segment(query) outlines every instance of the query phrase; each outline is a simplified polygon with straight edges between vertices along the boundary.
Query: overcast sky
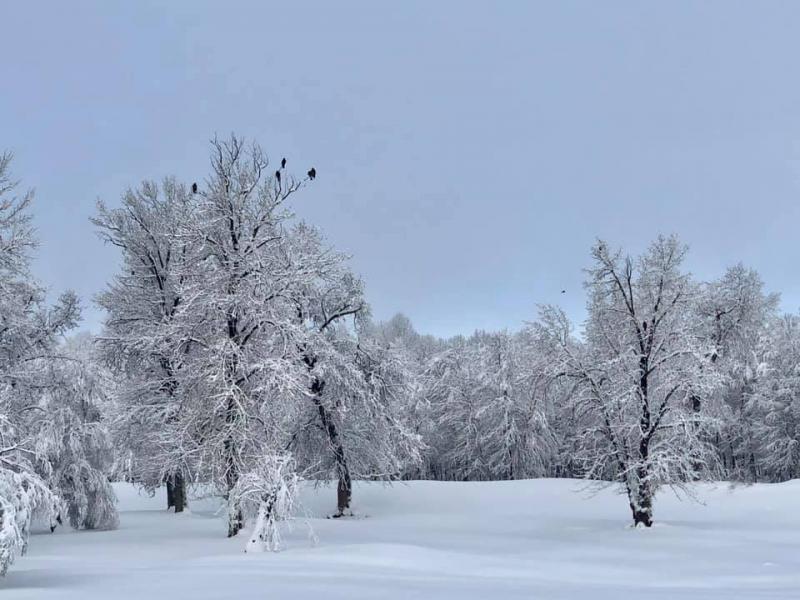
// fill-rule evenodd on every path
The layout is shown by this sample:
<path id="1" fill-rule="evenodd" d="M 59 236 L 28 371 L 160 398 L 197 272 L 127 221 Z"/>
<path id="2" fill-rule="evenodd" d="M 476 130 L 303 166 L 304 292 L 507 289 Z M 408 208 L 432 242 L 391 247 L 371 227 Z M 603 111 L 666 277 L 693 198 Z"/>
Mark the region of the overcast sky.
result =
<path id="1" fill-rule="evenodd" d="M 518 326 L 535 316 L 538 303 L 559 302 L 579 319 L 583 313 L 582 271 L 596 236 L 637 253 L 658 233 L 676 233 L 691 246 L 688 268 L 701 279 L 713 278 L 738 260 L 760 271 L 770 291 L 781 291 L 785 311 L 800 307 L 800 34 L 800 3 L 760 2 L 300 2 L 192 2 L 0 2 L 0 147 L 15 151 L 15 174 L 37 190 L 36 223 L 42 242 L 35 270 L 53 292 L 72 286 L 87 303 L 85 326 L 96 329 L 103 316 L 90 302 L 116 269 L 117 254 L 97 239 L 88 220 L 99 197 L 114 205 L 127 185 L 173 173 L 188 183 L 206 176 L 209 137 L 233 131 L 258 140 L 275 161 L 285 156 L 299 175 L 313 164 L 319 173 L 314 185 L 296 199 L 296 213 L 320 227 L 335 246 L 351 254 L 378 319 L 404 311 L 421 331 L 442 335 Z"/>

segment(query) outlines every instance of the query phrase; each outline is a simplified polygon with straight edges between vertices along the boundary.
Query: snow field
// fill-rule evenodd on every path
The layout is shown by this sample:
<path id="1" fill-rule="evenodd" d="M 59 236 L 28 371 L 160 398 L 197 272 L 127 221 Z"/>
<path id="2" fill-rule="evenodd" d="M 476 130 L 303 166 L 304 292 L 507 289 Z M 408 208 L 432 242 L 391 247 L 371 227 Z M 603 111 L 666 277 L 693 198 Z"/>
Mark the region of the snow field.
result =
<path id="1" fill-rule="evenodd" d="M 418 481 L 386 487 L 373 483 L 358 483 L 354 496 L 355 519 L 325 519 L 336 503 L 332 486 L 304 487 L 301 500 L 309 518 L 295 521 L 281 553 L 244 554 L 245 535 L 226 539 L 224 522 L 213 500 L 192 501 L 192 512 L 176 516 L 166 511 L 162 493 L 151 498 L 128 485 L 116 484 L 122 523 L 117 531 L 77 532 L 65 528 L 32 536 L 30 550 L 0 584 L 3 599 L 122 599 L 166 597 L 196 600 L 238 598 L 285 598 L 306 599 L 411 598 L 674 599 L 795 599 L 800 597 L 800 516 L 796 510 L 800 481 L 749 486 L 700 485 L 695 489 L 702 503 L 680 501 L 667 491 L 659 495 L 656 505 L 656 526 L 649 530 L 632 530 L 625 498 L 609 488 L 594 494 L 582 481 L 544 479 L 523 481 L 455 483 Z"/>

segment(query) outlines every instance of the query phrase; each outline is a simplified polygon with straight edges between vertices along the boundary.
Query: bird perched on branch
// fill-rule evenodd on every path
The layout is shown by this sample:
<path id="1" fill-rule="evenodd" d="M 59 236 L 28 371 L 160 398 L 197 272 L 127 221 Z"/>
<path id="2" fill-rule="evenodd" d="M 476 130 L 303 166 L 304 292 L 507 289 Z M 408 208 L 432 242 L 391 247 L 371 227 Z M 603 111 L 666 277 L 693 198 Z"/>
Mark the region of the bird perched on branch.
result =
<path id="1" fill-rule="evenodd" d="M 198 190 L 198 187 L 196 182 L 194 183 L 192 183 L 191 190 L 192 190 L 192 194 L 196 194 Z"/>
<path id="2" fill-rule="evenodd" d="M 281 174 L 280 170 L 276 170 L 275 175 L 276 178 L 279 184 L 280 184 L 281 180 Z"/>
<path id="3" fill-rule="evenodd" d="M 281 163 L 281 169 L 284 169 L 287 161 L 285 157 L 283 157 Z"/>
<path id="4" fill-rule="evenodd" d="M 316 176 L 316 171 L 314 167 L 312 167 L 308 172 L 307 174 L 309 179 L 312 180 L 314 180 Z"/>

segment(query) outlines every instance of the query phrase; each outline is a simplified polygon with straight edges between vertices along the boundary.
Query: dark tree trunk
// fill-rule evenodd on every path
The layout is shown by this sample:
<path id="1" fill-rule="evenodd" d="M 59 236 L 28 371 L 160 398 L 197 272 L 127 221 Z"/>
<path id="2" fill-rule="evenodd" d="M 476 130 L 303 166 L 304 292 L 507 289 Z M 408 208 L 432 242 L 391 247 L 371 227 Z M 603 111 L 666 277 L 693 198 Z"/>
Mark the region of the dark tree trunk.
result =
<path id="1" fill-rule="evenodd" d="M 339 478 L 337 489 L 337 516 L 342 516 L 349 510 L 352 494 L 352 484 L 349 472 L 346 470 L 344 474 Z"/>
<path id="2" fill-rule="evenodd" d="M 230 438 L 224 441 L 224 449 L 226 464 L 225 480 L 228 498 L 238 481 L 238 467 L 235 459 L 236 451 L 236 447 L 234 441 Z M 229 506 L 228 527 L 228 537 L 235 537 L 244 526 L 244 519 L 242 511 L 239 506 Z M 233 412 L 233 400 L 229 398 L 226 419 L 227 423 L 232 423 L 234 419 Z"/>
<path id="3" fill-rule="evenodd" d="M 695 416 L 691 424 L 694 431 L 697 431 L 698 427 L 697 419 L 699 419 L 702 408 L 702 402 L 700 397 L 693 393 L 690 398 L 692 410 Z M 698 481 L 702 479 L 702 473 L 705 465 L 699 456 L 695 455 L 692 459 L 693 480 Z"/>
<path id="4" fill-rule="evenodd" d="M 242 529 L 244 525 L 244 521 L 242 512 L 240 508 L 231 515 L 229 515 L 228 530 L 227 537 L 235 537 Z"/>
<path id="5" fill-rule="evenodd" d="M 232 491 L 238 480 L 238 470 L 234 461 L 233 444 L 232 440 L 226 440 L 225 445 L 227 464 L 226 483 L 228 494 Z M 244 520 L 242 511 L 239 506 L 234 507 L 229 507 L 230 512 L 228 518 L 228 537 L 235 537 L 244 526 Z"/>
<path id="6" fill-rule="evenodd" d="M 653 496 L 647 483 L 641 483 L 641 478 L 637 490 L 629 490 L 630 505 L 634 522 L 634 526 L 642 525 L 646 527 L 651 527 L 653 523 Z M 641 476 L 647 473 L 640 473 Z"/>
<path id="7" fill-rule="evenodd" d="M 167 479 L 166 485 L 167 487 L 167 496 L 168 508 L 174 507 L 176 513 L 183 512 L 186 506 L 186 495 L 185 482 L 182 474 L 178 473 Z"/>
<path id="8" fill-rule="evenodd" d="M 646 527 L 651 527 L 653 522 L 652 517 L 652 507 L 651 500 L 648 498 L 648 504 L 644 507 L 641 506 L 637 507 L 631 503 L 632 515 L 633 513 L 634 526 L 643 525 Z M 643 501 L 640 498 L 640 503 Z"/>
<path id="9" fill-rule="evenodd" d="M 237 451 L 235 440 L 228 436 L 224 443 L 224 453 L 226 464 L 225 480 L 228 497 L 238 481 L 239 472 L 236 459 Z M 244 526 L 244 516 L 240 506 L 229 506 L 228 525 L 228 537 L 235 537 Z M 241 348 L 243 344 L 238 325 L 238 319 L 234 314 L 229 312 L 227 318 L 228 337 L 237 347 Z M 225 415 L 226 425 L 230 428 L 235 428 L 237 419 L 236 405 L 233 396 L 229 394 Z M 238 360 L 234 354 L 226 368 L 226 380 L 236 386 L 237 384 Z M 235 249 L 238 249 L 238 239 L 231 228 L 231 238 Z M 227 293 L 233 295 L 235 292 L 236 286 L 232 284 Z M 238 271 L 238 262 L 234 262 L 234 269 Z"/>
<path id="10" fill-rule="evenodd" d="M 330 417 L 320 398 L 315 395 L 315 401 L 322 424 L 328 436 L 330 446 L 333 450 L 337 470 L 339 477 L 337 488 L 337 512 L 335 516 L 340 517 L 344 515 L 349 510 L 352 496 L 352 481 L 344 448 L 342 444 L 335 424 Z"/>
<path id="11" fill-rule="evenodd" d="M 60 513 L 56 516 L 54 523 L 51 523 L 50 528 L 50 532 L 53 533 L 58 525 L 63 525 L 63 522 Z M 2 522 L 2 516 L 3 514 L 1 508 L 0 510 L 0 525 Z"/>
<path id="12" fill-rule="evenodd" d="M 337 486 L 337 511 L 334 517 L 341 517 L 349 511 L 352 495 L 352 481 L 346 456 L 338 431 L 322 400 L 322 396 L 325 386 L 325 381 L 317 377 L 313 377 L 311 386 L 312 397 L 317 409 L 322 427 L 327 435 L 330 447 L 333 451 L 337 470 L 339 478 Z M 305 361 L 310 371 L 313 368 L 317 360 L 313 357 L 306 354 Z"/>
<path id="13" fill-rule="evenodd" d="M 640 421 L 640 429 L 644 433 L 639 445 L 639 464 L 636 469 L 637 480 L 635 489 L 628 489 L 629 499 L 635 526 L 641 524 L 649 528 L 652 524 L 652 496 L 649 483 L 649 443 L 654 432 L 653 425 L 648 403 L 649 381 L 648 375 L 649 369 L 649 362 L 644 355 L 640 360 L 640 378 L 639 385 L 642 401 L 642 413 Z"/>
<path id="14" fill-rule="evenodd" d="M 241 508 L 237 508 L 237 509 L 229 515 L 228 524 L 228 530 L 227 537 L 233 537 L 237 535 L 242 529 L 244 525 L 244 521 L 243 514 Z"/>
<path id="15" fill-rule="evenodd" d="M 641 402 L 641 414 L 639 426 L 642 433 L 642 437 L 639 443 L 638 465 L 635 470 L 637 479 L 635 489 L 628 488 L 629 501 L 633 516 L 635 526 L 642 525 L 649 528 L 652 524 L 652 494 L 649 481 L 650 470 L 649 465 L 649 445 L 656 426 L 653 422 L 649 404 L 649 353 L 652 346 L 656 322 L 651 322 L 649 333 L 643 334 L 640 338 L 640 345 L 642 352 L 639 362 L 639 390 Z M 643 331 L 647 332 L 647 324 L 643 323 Z"/>
<path id="16" fill-rule="evenodd" d="M 183 512 L 186 506 L 186 488 L 185 481 L 182 474 L 176 474 L 175 483 L 175 512 L 178 513 Z"/>

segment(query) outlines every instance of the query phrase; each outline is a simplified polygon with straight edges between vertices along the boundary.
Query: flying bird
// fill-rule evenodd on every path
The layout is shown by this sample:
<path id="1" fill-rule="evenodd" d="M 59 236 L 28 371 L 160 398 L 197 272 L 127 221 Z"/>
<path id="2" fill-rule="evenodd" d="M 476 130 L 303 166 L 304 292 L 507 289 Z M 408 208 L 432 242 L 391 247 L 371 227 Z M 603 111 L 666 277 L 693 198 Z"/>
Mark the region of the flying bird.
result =
<path id="1" fill-rule="evenodd" d="M 198 189 L 197 183 L 195 182 L 196 183 L 192 183 L 191 190 L 192 188 L 192 193 L 195 194 L 197 193 Z"/>
<path id="2" fill-rule="evenodd" d="M 312 167 L 308 172 L 307 174 L 309 179 L 312 180 L 314 180 L 316 176 L 316 171 L 314 167 Z"/>
<path id="3" fill-rule="evenodd" d="M 276 178 L 279 184 L 280 184 L 281 180 L 281 175 L 280 170 L 276 170 L 275 175 Z"/>
<path id="4" fill-rule="evenodd" d="M 284 157 L 281 162 L 281 169 L 284 169 L 286 165 L 286 158 Z"/>

